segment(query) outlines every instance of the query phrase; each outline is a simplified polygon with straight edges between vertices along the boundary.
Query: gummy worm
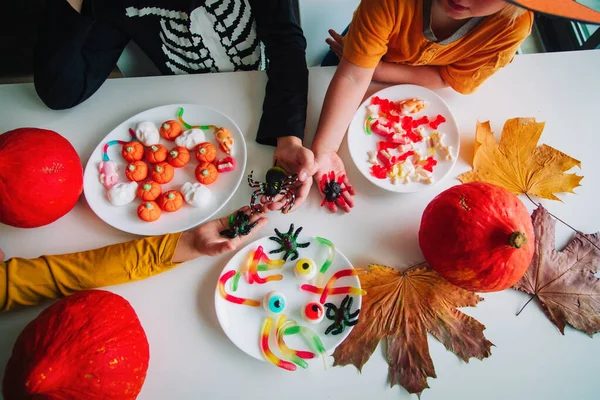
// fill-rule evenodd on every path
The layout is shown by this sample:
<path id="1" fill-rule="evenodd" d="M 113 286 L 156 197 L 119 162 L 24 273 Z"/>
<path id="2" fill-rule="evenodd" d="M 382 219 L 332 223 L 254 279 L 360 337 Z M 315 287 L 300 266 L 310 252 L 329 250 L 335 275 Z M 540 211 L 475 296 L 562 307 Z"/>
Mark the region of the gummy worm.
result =
<path id="1" fill-rule="evenodd" d="M 323 289 L 320 299 L 320 304 L 325 304 L 328 295 L 332 289 L 332 287 L 336 280 L 340 278 L 359 275 L 365 272 L 364 270 L 346 269 L 336 272 L 329 280 Z"/>
<path id="2" fill-rule="evenodd" d="M 364 128 L 365 132 L 367 135 L 371 135 L 373 133 L 370 127 L 370 122 L 375 118 L 369 117 L 365 120 Z"/>
<path id="3" fill-rule="evenodd" d="M 220 295 L 226 300 L 236 304 L 247 305 L 247 306 L 258 307 L 262 303 L 256 300 L 237 297 L 229 294 L 225 290 L 225 285 L 228 280 L 236 274 L 236 270 L 231 270 L 221 276 L 218 283 L 218 287 Z"/>
<path id="4" fill-rule="evenodd" d="M 318 286 L 322 286 L 322 282 L 325 273 L 331 265 L 334 259 L 335 255 L 335 247 L 333 243 L 327 239 L 320 237 L 316 237 L 315 240 L 320 243 L 328 246 L 329 254 L 326 260 L 323 264 L 318 272 L 317 283 Z"/>
<path id="5" fill-rule="evenodd" d="M 287 320 L 285 315 L 281 315 L 277 323 L 276 333 L 278 345 L 283 354 L 290 360 L 302 368 L 306 369 L 309 365 L 302 359 L 310 359 L 315 357 L 315 354 L 311 352 L 298 350 L 294 350 L 288 347 L 285 342 L 284 337 L 284 332 L 287 327 L 291 325 L 294 326 L 296 325 L 295 321 Z"/>
<path id="6" fill-rule="evenodd" d="M 136 135 L 133 129 L 129 128 L 129 133 L 131 137 L 135 140 L 138 140 Z"/>
<path id="7" fill-rule="evenodd" d="M 328 295 L 333 295 L 346 294 L 357 295 L 364 296 L 367 292 L 363 289 L 352 287 L 339 287 L 330 289 Z M 324 290 L 323 288 L 319 288 L 313 285 L 303 284 L 301 287 L 302 290 L 312 293 L 317 294 L 322 294 Z"/>
<path id="8" fill-rule="evenodd" d="M 273 354 L 269 348 L 269 334 L 271 329 L 272 323 L 272 318 L 267 317 L 263 323 L 260 341 L 260 348 L 263 355 L 266 359 L 278 367 L 285 369 L 289 371 L 295 371 L 297 367 L 293 363 L 279 359 L 275 354 Z"/>
<path id="9" fill-rule="evenodd" d="M 321 340 L 317 334 L 312 330 L 308 327 L 295 325 L 284 330 L 283 333 L 285 335 L 301 334 L 304 339 L 321 355 L 325 368 L 327 368 L 326 360 L 325 357 L 327 353 L 325 348 Z"/>
<path id="10" fill-rule="evenodd" d="M 258 263 L 262 260 L 268 265 L 272 266 L 275 268 L 280 268 L 286 262 L 283 260 L 271 260 L 264 252 L 262 246 L 258 246 L 258 247 L 254 253 L 251 263 L 249 267 L 250 276 L 252 281 L 258 284 L 263 284 L 272 281 L 278 281 L 283 279 L 283 276 L 279 274 L 273 275 L 263 278 L 258 275 Z"/>
<path id="11" fill-rule="evenodd" d="M 216 131 L 218 127 L 214 125 L 198 125 L 194 126 L 190 125 L 183 120 L 183 117 L 184 109 L 180 107 L 178 110 L 177 115 L 178 121 L 187 129 L 200 128 L 198 129 L 207 130 L 212 129 Z"/>
<path id="12" fill-rule="evenodd" d="M 118 144 L 122 145 L 126 143 L 127 142 L 120 140 L 113 140 L 108 142 L 103 146 L 103 151 L 102 160 L 105 161 L 110 161 L 110 159 L 107 152 L 109 147 Z"/>

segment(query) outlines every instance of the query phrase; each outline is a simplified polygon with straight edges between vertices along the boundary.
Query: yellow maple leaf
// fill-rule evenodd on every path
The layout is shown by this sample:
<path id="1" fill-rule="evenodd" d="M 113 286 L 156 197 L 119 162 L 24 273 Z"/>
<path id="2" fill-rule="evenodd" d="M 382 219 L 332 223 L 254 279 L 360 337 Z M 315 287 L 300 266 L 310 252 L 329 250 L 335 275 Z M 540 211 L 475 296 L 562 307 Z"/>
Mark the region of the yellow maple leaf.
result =
<path id="1" fill-rule="evenodd" d="M 463 174 L 457 178 L 463 183 L 478 181 L 487 182 L 501 186 L 516 194 L 523 193 L 553 200 L 560 200 L 554 193 L 567 192 L 573 193 L 575 187 L 580 186 L 580 182 L 583 177 L 575 174 L 564 174 L 574 166 L 581 167 L 581 162 L 551 147 L 544 144 L 537 146 L 545 124 L 536 122 L 534 118 L 514 118 L 506 121 L 502 131 L 500 143 L 496 142 L 490 127 L 489 121 L 484 123 L 477 122 L 474 153 L 473 170 Z"/>

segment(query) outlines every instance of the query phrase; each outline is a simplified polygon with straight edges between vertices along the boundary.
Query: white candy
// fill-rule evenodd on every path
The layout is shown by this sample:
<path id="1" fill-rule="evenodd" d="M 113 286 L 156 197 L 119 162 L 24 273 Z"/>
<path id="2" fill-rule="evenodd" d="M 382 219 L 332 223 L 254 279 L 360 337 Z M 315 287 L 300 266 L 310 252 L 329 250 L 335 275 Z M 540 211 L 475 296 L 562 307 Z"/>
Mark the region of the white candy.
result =
<path id="1" fill-rule="evenodd" d="M 138 186 L 138 182 L 129 182 L 127 183 L 118 183 L 112 186 L 107 192 L 107 196 L 109 200 L 113 205 L 118 206 L 122 206 L 130 203 L 134 201 L 136 197 L 136 193 Z"/>
<path id="2" fill-rule="evenodd" d="M 144 121 L 137 124 L 135 130 L 136 138 L 145 146 L 149 146 L 159 144 L 160 140 L 160 134 L 158 129 L 154 123 L 148 121 Z"/>
<path id="3" fill-rule="evenodd" d="M 180 190 L 186 202 L 190 205 L 194 207 L 206 207 L 210 202 L 212 198 L 212 193 L 210 189 L 206 186 L 199 183 L 193 183 L 187 182 L 182 185 Z"/>
<path id="4" fill-rule="evenodd" d="M 176 145 L 179 146 L 185 147 L 190 150 L 199 144 L 207 141 L 205 133 L 200 129 L 195 128 L 186 131 L 176 138 L 175 141 Z"/>

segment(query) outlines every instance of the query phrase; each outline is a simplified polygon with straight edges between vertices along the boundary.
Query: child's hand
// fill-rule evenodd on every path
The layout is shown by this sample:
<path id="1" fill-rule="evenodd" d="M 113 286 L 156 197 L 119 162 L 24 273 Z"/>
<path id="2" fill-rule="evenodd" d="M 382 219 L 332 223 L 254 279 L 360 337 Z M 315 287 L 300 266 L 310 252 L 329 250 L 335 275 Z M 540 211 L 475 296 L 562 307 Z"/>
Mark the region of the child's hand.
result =
<path id="1" fill-rule="evenodd" d="M 330 46 L 330 50 L 334 53 L 341 59 L 343 55 L 343 36 L 342 36 L 335 31 L 331 29 L 328 31 L 331 37 L 326 39 L 326 43 Z"/>
<path id="2" fill-rule="evenodd" d="M 346 175 L 345 167 L 341 159 L 336 152 L 316 153 L 317 172 L 314 177 L 318 187 L 324 173 L 325 174 L 329 174 L 332 170 L 335 174 L 336 181 L 341 175 Z M 337 207 L 341 208 L 344 212 L 348 213 L 354 205 L 353 196 L 355 192 L 346 176 L 341 186 L 349 189 L 344 191 L 338 199 L 329 209 L 332 212 L 337 212 Z M 324 197 L 324 195 L 319 187 L 319 191 L 322 197 Z"/>
<path id="3" fill-rule="evenodd" d="M 290 173 L 298 174 L 298 181 L 296 185 L 294 205 L 290 211 L 294 211 L 303 203 L 309 193 L 312 182 L 312 177 L 316 170 L 316 165 L 313 152 L 302 145 L 302 142 L 298 137 L 282 137 L 278 139 L 277 147 L 274 154 L 274 160 L 277 166 L 280 166 Z M 285 198 L 282 196 L 277 196 L 274 201 L 265 206 L 270 210 L 281 210 L 285 204 Z M 263 197 L 260 201 L 264 203 L 267 199 Z"/>
<path id="4" fill-rule="evenodd" d="M 248 235 L 239 235 L 232 239 L 220 235 L 220 232 L 229 228 L 229 215 L 219 219 L 210 221 L 190 231 L 184 232 L 181 237 L 178 244 L 173 257 L 173 262 L 184 262 L 202 256 L 216 256 L 236 249 L 245 242 L 256 232 L 262 228 L 268 222 L 267 218 L 255 214 L 250 217 L 249 224 L 258 222 Z M 249 207 L 245 206 L 239 210 L 248 213 Z"/>

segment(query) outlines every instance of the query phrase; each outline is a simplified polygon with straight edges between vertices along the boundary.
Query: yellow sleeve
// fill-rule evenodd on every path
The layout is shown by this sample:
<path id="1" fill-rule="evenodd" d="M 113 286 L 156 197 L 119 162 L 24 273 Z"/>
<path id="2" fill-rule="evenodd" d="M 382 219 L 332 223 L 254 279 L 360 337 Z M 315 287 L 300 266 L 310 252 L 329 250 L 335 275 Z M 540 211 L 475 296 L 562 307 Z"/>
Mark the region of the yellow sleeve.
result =
<path id="1" fill-rule="evenodd" d="M 463 94 L 471 94 L 486 80 L 501 68 L 505 66 L 511 62 L 519 47 L 526 37 L 530 34 L 533 22 L 533 13 L 527 12 L 516 20 L 513 25 L 509 27 L 487 43 L 485 47 L 457 62 L 444 66 L 440 67 L 440 73 L 445 82 L 456 91 Z"/>
<path id="2" fill-rule="evenodd" d="M 161 273 L 179 264 L 171 262 L 181 234 L 177 233 L 162 236 L 146 238 L 87 251 L 64 255 L 44 256 L 34 259 L 12 258 L 0 264 L 0 311 L 4 312 L 20 306 L 34 306 L 44 300 L 57 298 L 69 295 L 77 291 L 114 285 L 142 279 Z"/>
<path id="3" fill-rule="evenodd" d="M 355 65 L 365 68 L 375 68 L 388 49 L 388 44 L 390 36 L 396 22 L 396 9 L 397 5 L 395 0 L 362 0 L 355 12 L 347 34 L 344 38 L 343 56 L 350 62 Z"/>

